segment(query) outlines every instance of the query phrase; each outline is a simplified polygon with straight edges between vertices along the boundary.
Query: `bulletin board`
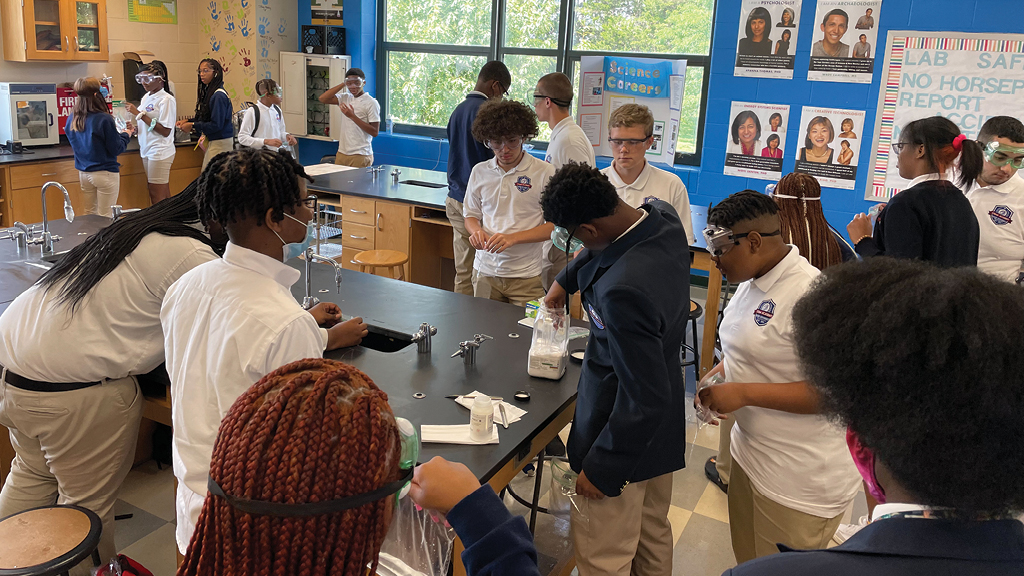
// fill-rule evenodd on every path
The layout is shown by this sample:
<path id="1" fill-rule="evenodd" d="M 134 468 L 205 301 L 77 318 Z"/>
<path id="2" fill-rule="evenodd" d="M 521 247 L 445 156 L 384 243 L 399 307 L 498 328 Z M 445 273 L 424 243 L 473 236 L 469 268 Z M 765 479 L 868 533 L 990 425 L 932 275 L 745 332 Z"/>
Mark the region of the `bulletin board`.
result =
<path id="1" fill-rule="evenodd" d="M 612 151 L 607 141 L 607 123 L 610 114 L 623 104 L 634 103 L 647 106 L 654 117 L 654 144 L 646 153 L 647 161 L 670 164 L 674 162 L 685 81 L 686 61 L 639 58 L 584 56 L 580 62 L 578 123 L 594 147 L 595 156 L 612 156 Z"/>
<path id="2" fill-rule="evenodd" d="M 885 202 L 910 183 L 899 177 L 895 156 L 891 151 L 891 144 L 899 141 L 900 128 L 911 121 L 939 114 L 953 121 L 968 138 L 975 139 L 984 121 L 993 116 L 1004 115 L 1021 118 L 1024 106 L 1024 35 L 939 32 L 889 31 L 884 65 L 883 84 L 880 90 L 871 163 L 871 175 L 865 194 L 865 200 Z"/>
<path id="3" fill-rule="evenodd" d="M 177 24 L 177 0 L 128 0 L 128 20 L 131 22 L 138 22 L 160 24 Z"/>

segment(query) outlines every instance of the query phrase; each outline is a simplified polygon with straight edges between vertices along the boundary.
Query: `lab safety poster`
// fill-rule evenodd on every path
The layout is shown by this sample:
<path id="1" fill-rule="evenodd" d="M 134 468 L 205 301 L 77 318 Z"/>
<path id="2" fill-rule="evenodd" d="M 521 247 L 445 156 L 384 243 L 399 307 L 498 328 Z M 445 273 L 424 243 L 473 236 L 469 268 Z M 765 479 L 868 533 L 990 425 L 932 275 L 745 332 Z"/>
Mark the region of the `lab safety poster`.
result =
<path id="1" fill-rule="evenodd" d="M 746 77 L 793 79 L 794 57 L 796 52 L 801 0 L 742 0 L 734 76 Z"/>
<path id="2" fill-rule="evenodd" d="M 623 57 L 583 56 L 580 63 L 578 123 L 594 147 L 596 156 L 612 156 L 612 151 L 607 141 L 608 133 L 607 126 L 609 115 L 621 105 L 633 103 L 647 106 L 654 117 L 654 143 L 645 155 L 649 161 L 670 164 L 674 163 L 685 79 L 686 61 Z"/>
<path id="3" fill-rule="evenodd" d="M 808 75 L 808 80 L 815 81 L 871 83 L 873 73 L 878 32 L 878 24 L 881 13 L 882 0 L 819 0 L 813 24 Z"/>
<path id="4" fill-rule="evenodd" d="M 732 102 L 724 174 L 728 175 L 776 180 L 781 179 L 783 159 L 787 153 L 784 149 L 790 109 L 789 105 L 743 102 Z"/>
<path id="5" fill-rule="evenodd" d="M 866 111 L 812 107 L 803 107 L 800 123 L 791 129 L 800 130 L 798 142 L 800 146 L 797 152 L 794 172 L 806 173 L 815 177 L 822 186 L 854 190 L 856 181 L 856 169 L 859 163 Z"/>
<path id="6" fill-rule="evenodd" d="M 910 183 L 899 176 L 895 155 L 891 152 L 891 144 L 899 142 L 901 128 L 911 121 L 929 116 L 940 115 L 949 119 L 970 139 L 976 139 L 980 128 L 989 117 L 1000 115 L 1022 118 L 1024 109 L 1024 34 L 971 34 L 967 33 L 890 31 L 887 41 L 872 150 L 871 175 L 864 198 L 871 201 L 886 201 Z"/>

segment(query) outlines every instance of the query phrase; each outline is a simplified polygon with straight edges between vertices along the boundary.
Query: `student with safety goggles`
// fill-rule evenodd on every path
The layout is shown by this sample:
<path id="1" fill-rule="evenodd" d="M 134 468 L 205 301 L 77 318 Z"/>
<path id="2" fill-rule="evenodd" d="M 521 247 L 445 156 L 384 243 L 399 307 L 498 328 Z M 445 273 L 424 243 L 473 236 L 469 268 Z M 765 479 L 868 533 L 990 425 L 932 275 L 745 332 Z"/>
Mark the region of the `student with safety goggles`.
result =
<path id="1" fill-rule="evenodd" d="M 135 76 L 135 80 L 147 90 L 138 107 L 130 103 L 126 103 L 127 110 L 136 117 L 139 129 L 138 134 L 140 153 L 147 176 L 148 188 L 151 200 L 154 204 L 170 196 L 169 175 L 176 152 L 174 141 L 174 133 L 176 117 L 176 101 L 167 84 L 166 71 L 157 63 L 149 63 Z"/>
<path id="2" fill-rule="evenodd" d="M 1009 281 L 1021 281 L 1021 271 L 1024 266 L 1024 179 L 1018 171 L 1024 167 L 1024 125 L 1020 120 L 1006 116 L 996 116 L 986 121 L 979 134 L 978 142 L 981 146 L 985 160 L 983 167 L 967 194 L 980 228 L 978 259 L 979 269 Z"/>
<path id="3" fill-rule="evenodd" d="M 740 284 L 724 312 L 720 333 L 724 358 L 700 383 L 697 401 L 706 408 L 735 420 L 730 437 L 731 464 L 728 491 L 730 528 L 734 553 L 738 563 L 778 552 L 777 543 L 796 549 L 819 549 L 827 545 L 859 489 L 860 480 L 845 443 L 843 432 L 819 414 L 818 399 L 799 366 L 793 339 L 792 309 L 821 272 L 801 256 L 797 248 L 782 241 L 778 206 L 770 196 L 747 189 L 730 196 L 711 209 L 704 235 L 714 262 L 729 282 Z M 716 374 L 725 382 L 714 384 Z"/>
<path id="4" fill-rule="evenodd" d="M 238 137 L 239 144 L 258 149 L 266 147 L 274 152 L 283 146 L 295 146 L 297 142 L 296 138 L 287 132 L 281 108 L 283 89 L 272 79 L 266 78 L 258 81 L 255 86 L 255 91 L 259 98 L 255 105 L 248 108 L 245 112 L 239 128 Z"/>

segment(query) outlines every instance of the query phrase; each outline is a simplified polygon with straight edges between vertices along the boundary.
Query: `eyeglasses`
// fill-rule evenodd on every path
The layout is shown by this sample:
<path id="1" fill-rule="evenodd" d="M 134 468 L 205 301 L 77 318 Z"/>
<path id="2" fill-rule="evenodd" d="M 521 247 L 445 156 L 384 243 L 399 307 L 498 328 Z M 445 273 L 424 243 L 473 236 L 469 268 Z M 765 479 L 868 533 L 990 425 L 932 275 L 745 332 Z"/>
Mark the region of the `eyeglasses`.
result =
<path id="1" fill-rule="evenodd" d="M 910 145 L 910 143 L 902 142 L 898 143 L 892 143 L 891 146 L 892 150 L 897 154 L 901 154 L 902 151 L 905 147 Z"/>
<path id="2" fill-rule="evenodd" d="M 1008 156 L 1008 154 L 1024 154 L 1024 147 L 1015 147 L 1002 144 L 996 141 L 992 141 L 987 144 L 983 144 L 983 150 L 986 161 L 998 167 L 1002 167 L 1009 164 L 1013 169 L 1019 170 L 1024 168 L 1024 156 Z"/>
<path id="3" fill-rule="evenodd" d="M 197 71 L 201 74 L 211 74 L 215 72 L 211 68 L 207 68 L 201 68 Z"/>
<path id="4" fill-rule="evenodd" d="M 511 87 L 506 87 L 499 81 L 495 80 L 494 82 L 497 84 L 501 92 L 502 98 L 506 98 L 509 96 Z"/>
<path id="5" fill-rule="evenodd" d="M 316 210 L 316 205 L 318 200 L 316 195 L 309 194 L 306 198 L 300 200 L 301 205 L 302 204 L 311 210 Z"/>
<path id="6" fill-rule="evenodd" d="M 611 146 L 615 148 L 620 148 L 625 146 L 632 147 L 630 148 L 639 146 L 648 141 L 648 137 L 643 139 L 609 139 L 608 141 Z"/>
<path id="7" fill-rule="evenodd" d="M 489 140 L 485 141 L 485 145 L 491 150 L 496 151 L 506 147 L 513 149 L 520 147 L 523 143 L 523 138 L 519 137 L 503 140 Z"/>

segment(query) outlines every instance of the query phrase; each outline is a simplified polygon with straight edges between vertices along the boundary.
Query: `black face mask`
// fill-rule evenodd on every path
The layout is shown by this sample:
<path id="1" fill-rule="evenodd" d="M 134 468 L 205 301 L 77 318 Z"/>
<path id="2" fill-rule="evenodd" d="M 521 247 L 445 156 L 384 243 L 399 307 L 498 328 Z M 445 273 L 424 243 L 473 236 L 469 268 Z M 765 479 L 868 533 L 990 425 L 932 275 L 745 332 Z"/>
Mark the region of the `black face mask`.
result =
<path id="1" fill-rule="evenodd" d="M 246 514 L 280 517 L 307 517 L 334 513 L 356 508 L 385 498 L 401 490 L 413 477 L 414 468 L 408 468 L 400 479 L 389 483 L 373 491 L 328 501 L 293 504 L 252 500 L 233 496 L 226 495 L 220 486 L 212 477 L 208 477 L 208 489 L 211 495 L 223 498 L 233 508 Z"/>

